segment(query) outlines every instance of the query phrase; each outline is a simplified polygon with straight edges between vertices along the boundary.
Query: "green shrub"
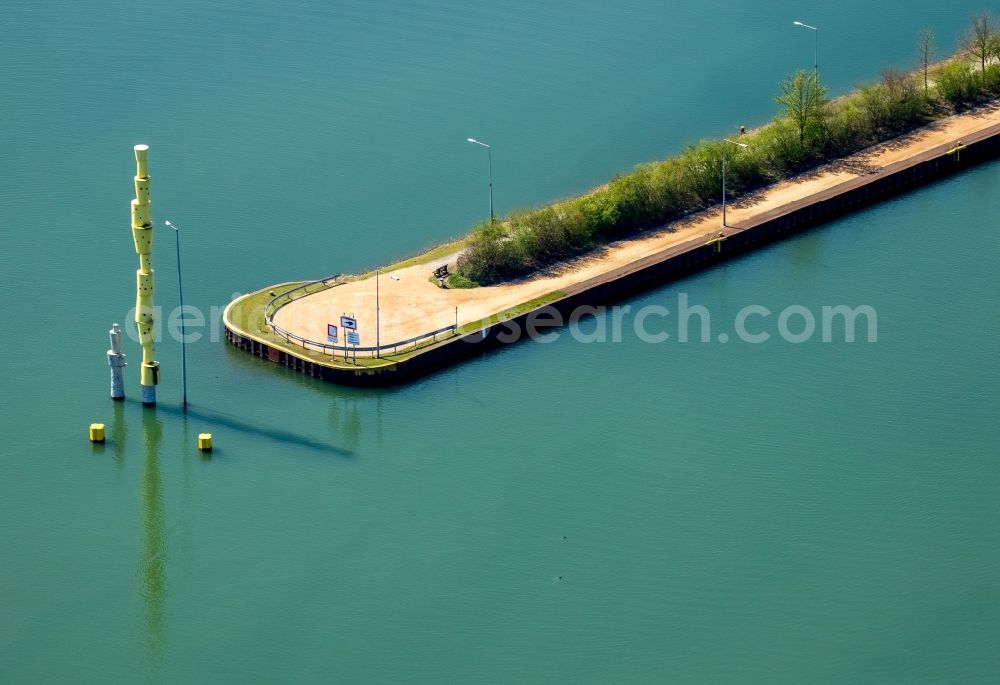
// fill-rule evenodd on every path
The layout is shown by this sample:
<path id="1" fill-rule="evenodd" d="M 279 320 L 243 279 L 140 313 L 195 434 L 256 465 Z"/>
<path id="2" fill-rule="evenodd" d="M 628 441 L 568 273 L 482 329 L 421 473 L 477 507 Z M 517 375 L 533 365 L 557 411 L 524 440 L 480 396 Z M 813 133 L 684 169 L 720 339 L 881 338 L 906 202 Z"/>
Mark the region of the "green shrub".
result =
<path id="1" fill-rule="evenodd" d="M 589 230 L 584 216 L 575 202 L 563 202 L 552 207 L 566 236 L 567 243 L 571 249 L 581 249 L 592 245 L 592 236 Z"/>
<path id="2" fill-rule="evenodd" d="M 475 288 L 480 285 L 469 278 L 459 273 L 453 273 L 448 276 L 447 283 L 450 288 L 461 289 L 466 289 Z"/>
<path id="3" fill-rule="evenodd" d="M 612 180 L 606 192 L 610 205 L 615 207 L 614 213 L 617 219 L 614 225 L 608 227 L 605 234 L 610 237 L 645 227 L 655 218 L 651 207 L 646 178 L 647 172 L 640 167 L 631 174 L 619 176 Z"/>
<path id="4" fill-rule="evenodd" d="M 885 127 L 893 133 L 910 129 L 916 124 L 922 122 L 924 118 L 926 102 L 920 91 L 913 75 L 894 69 L 883 70 L 880 84 L 885 92 L 888 106 L 888 120 Z"/>
<path id="5" fill-rule="evenodd" d="M 806 147 L 800 142 L 798 129 L 794 123 L 786 119 L 779 119 L 761 131 L 755 138 L 754 144 L 755 150 L 763 166 L 773 178 L 780 178 L 805 167 L 811 158 Z"/>
<path id="6" fill-rule="evenodd" d="M 985 88 L 987 89 L 993 94 L 1000 92 L 1000 64 L 994 64 L 987 67 L 985 73 Z"/>
<path id="7" fill-rule="evenodd" d="M 517 245 L 517 251 L 524 256 L 525 260 L 532 265 L 539 265 L 553 259 L 557 259 L 569 251 L 569 247 L 566 235 L 554 212 L 542 210 L 521 221 L 511 219 L 511 238 Z"/>
<path id="8" fill-rule="evenodd" d="M 677 157 L 665 161 L 646 165 L 646 181 L 649 187 L 649 202 L 655 213 L 664 222 L 678 218 L 689 212 L 700 203 L 700 199 L 685 178 L 685 170 L 681 161 Z"/>
<path id="9" fill-rule="evenodd" d="M 850 97 L 836 102 L 831 106 L 827 120 L 826 154 L 832 156 L 840 156 L 847 155 L 874 143 L 876 139 L 868 116 L 863 108 L 859 97 Z"/>
<path id="10" fill-rule="evenodd" d="M 610 235 L 614 233 L 621 220 L 620 212 L 617 203 L 610 190 L 606 188 L 594 192 L 578 200 L 577 207 L 584 219 L 588 232 L 592 235 Z"/>
<path id="11" fill-rule="evenodd" d="M 957 108 L 967 104 L 975 99 L 979 92 L 979 85 L 978 80 L 964 61 L 959 60 L 948 64 L 938 70 L 935 77 L 938 92 L 944 100 Z"/>
<path id="12" fill-rule="evenodd" d="M 705 140 L 690 146 L 673 158 L 637 166 L 631 173 L 616 176 L 604 187 L 586 195 L 534 210 L 514 213 L 505 221 L 478 225 L 458 261 L 459 274 L 448 279 L 452 287 L 474 287 L 525 274 L 602 242 L 653 226 L 659 226 L 718 201 L 721 197 L 723 157 L 727 165 L 727 192 L 733 197 L 813 167 L 833 157 L 845 156 L 918 125 L 942 111 L 941 102 L 960 108 L 990 93 L 1000 93 L 1000 64 L 987 67 L 984 79 L 962 58 L 934 70 L 934 91 L 927 97 L 914 75 L 894 70 L 883 71 L 880 82 L 861 86 L 856 92 L 828 103 L 825 88 L 811 72 L 799 72 L 783 81 L 778 102 L 785 105 L 786 114 L 759 130 L 738 140 L 749 147 L 738 147 L 722 140 Z"/>
<path id="13" fill-rule="evenodd" d="M 727 176 L 727 192 L 736 195 L 758 188 L 772 180 L 767 173 L 762 159 L 756 152 L 756 139 L 748 138 L 746 144 L 750 147 L 742 148 L 730 147 L 728 151 Z"/>
<path id="14" fill-rule="evenodd" d="M 519 247 L 520 251 L 529 262 L 537 266 L 559 259 L 590 244 L 590 235 L 584 218 L 578 207 L 573 204 L 564 203 L 529 212 L 516 213 L 510 217 L 510 234 Z"/>
<path id="15" fill-rule="evenodd" d="M 688 146 L 681 154 L 679 158 L 683 171 L 683 181 L 691 194 L 696 200 L 697 204 L 706 204 L 716 198 L 721 198 L 722 168 L 722 148 L 718 142 L 706 141 L 701 141 L 696 144 Z"/>
<path id="16" fill-rule="evenodd" d="M 519 245 L 507 231 L 502 223 L 483 223 L 475 229 L 469 247 L 459 256 L 457 265 L 459 273 L 473 281 L 484 284 L 496 282 L 505 278 L 527 272 L 531 267 L 519 249 Z"/>
<path id="17" fill-rule="evenodd" d="M 857 98 L 861 110 L 865 116 L 867 128 L 877 134 L 890 119 L 890 99 L 886 89 L 879 84 L 867 84 L 859 87 Z"/>

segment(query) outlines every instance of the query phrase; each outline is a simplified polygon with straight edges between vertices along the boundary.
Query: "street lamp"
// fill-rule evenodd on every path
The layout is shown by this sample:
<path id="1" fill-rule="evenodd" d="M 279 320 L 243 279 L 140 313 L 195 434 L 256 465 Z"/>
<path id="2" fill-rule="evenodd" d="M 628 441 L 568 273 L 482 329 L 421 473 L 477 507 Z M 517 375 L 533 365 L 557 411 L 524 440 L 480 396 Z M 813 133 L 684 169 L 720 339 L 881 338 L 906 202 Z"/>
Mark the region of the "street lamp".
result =
<path id="1" fill-rule="evenodd" d="M 722 176 L 722 226 L 723 228 L 727 227 L 726 212 L 727 205 L 726 198 L 726 180 L 727 162 L 728 156 L 725 151 L 727 148 L 724 147 L 723 153 Z M 749 145 L 726 139 L 722 139 L 727 143 L 735 145 L 741 148 L 746 149 Z"/>
<path id="2" fill-rule="evenodd" d="M 494 221 L 493 194 L 492 167 L 492 149 L 490 145 L 470 137 L 466 140 L 471 143 L 485 147 L 488 151 L 489 175 L 489 188 L 490 210 L 490 220 L 492 224 Z"/>
<path id="3" fill-rule="evenodd" d="M 179 229 L 169 221 L 165 221 L 165 225 L 173 229 L 175 234 L 179 296 L 180 304 L 180 318 L 182 333 L 182 338 L 181 342 L 182 350 L 182 381 L 183 393 L 182 408 L 186 413 L 187 401 L 186 374 L 186 337 L 184 317 L 185 313 L 183 299 L 179 234 Z"/>
<path id="4" fill-rule="evenodd" d="M 818 38 L 819 28 L 797 21 L 793 21 L 793 25 L 813 30 L 815 35 L 814 48 L 814 70 L 818 79 Z"/>

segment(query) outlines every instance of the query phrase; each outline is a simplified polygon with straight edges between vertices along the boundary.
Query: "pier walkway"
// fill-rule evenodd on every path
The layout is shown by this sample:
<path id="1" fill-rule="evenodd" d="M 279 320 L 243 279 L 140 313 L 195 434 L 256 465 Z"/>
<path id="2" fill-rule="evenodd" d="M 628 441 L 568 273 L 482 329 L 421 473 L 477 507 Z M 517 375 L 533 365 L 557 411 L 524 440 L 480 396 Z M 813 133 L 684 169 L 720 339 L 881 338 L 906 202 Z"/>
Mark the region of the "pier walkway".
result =
<path id="1" fill-rule="evenodd" d="M 469 289 L 441 289 L 430 275 L 433 268 L 447 262 L 454 264 L 457 253 L 431 262 L 383 273 L 379 281 L 381 343 L 407 339 L 457 322 L 460 327 L 557 291 L 573 290 L 573 285 L 615 272 L 633 263 L 673 247 L 701 244 L 720 233 L 721 209 L 710 209 L 642 236 L 609 244 L 592 253 L 524 279 L 499 285 Z M 876 175 L 902 163 L 941 153 L 939 148 L 952 146 L 1000 124 L 1000 107 L 994 107 L 942 119 L 916 131 L 761 190 L 752 197 L 729 205 L 726 234 L 730 235 L 770 214 L 790 211 L 821 193 L 836 193 L 840 187 L 862 177 Z M 376 329 L 376 286 L 374 276 L 296 299 L 278 310 L 273 321 L 286 330 L 310 340 L 326 341 L 326 323 L 336 323 L 341 313 L 352 313 L 357 317 L 362 346 L 375 346 Z"/>

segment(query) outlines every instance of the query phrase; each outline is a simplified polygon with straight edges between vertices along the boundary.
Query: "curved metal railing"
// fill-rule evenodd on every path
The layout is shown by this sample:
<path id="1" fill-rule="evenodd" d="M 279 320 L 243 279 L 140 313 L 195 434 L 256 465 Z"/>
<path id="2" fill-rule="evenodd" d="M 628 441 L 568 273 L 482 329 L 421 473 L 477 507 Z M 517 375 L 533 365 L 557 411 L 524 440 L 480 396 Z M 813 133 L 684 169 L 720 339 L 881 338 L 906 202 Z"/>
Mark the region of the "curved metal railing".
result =
<path id="1" fill-rule="evenodd" d="M 274 297 L 265 305 L 264 312 L 265 320 L 268 325 L 272 325 L 271 322 L 273 315 L 279 309 L 294 300 L 307 295 L 317 293 L 344 283 L 336 281 L 344 274 L 339 273 L 331 276 L 306 283 L 278 294 Z M 316 286 L 320 287 L 311 290 Z"/>
<path id="2" fill-rule="evenodd" d="M 273 317 L 279 309 L 297 299 L 344 284 L 337 280 L 344 274 L 338 274 L 325 278 L 309 282 L 278 294 L 269 301 L 264 308 L 265 323 L 275 333 L 289 342 L 294 342 L 306 349 L 312 349 L 333 356 L 339 352 L 346 357 L 350 353 L 364 353 L 371 357 L 377 353 L 391 350 L 394 355 L 399 349 L 411 345 L 416 349 L 421 341 L 428 341 L 428 345 L 436 342 L 439 335 L 457 331 L 457 325 L 454 324 L 404 340 L 380 345 L 363 347 L 345 344 L 332 344 L 315 341 L 296 335 L 274 323 Z"/>

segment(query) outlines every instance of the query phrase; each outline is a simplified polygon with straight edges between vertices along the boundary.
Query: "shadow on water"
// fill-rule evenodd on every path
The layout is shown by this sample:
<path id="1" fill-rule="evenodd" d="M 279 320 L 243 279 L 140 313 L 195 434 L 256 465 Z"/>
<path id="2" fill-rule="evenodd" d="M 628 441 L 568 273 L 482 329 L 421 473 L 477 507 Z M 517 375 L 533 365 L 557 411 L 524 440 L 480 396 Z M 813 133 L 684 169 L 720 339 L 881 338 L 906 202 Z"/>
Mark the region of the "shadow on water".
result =
<path id="1" fill-rule="evenodd" d="M 168 642 L 167 615 L 168 578 L 167 574 L 168 550 L 163 486 L 159 460 L 164 428 L 163 419 L 168 416 L 192 419 L 314 450 L 346 457 L 352 455 L 351 451 L 334 447 L 309 438 L 251 423 L 238 418 L 189 406 L 186 414 L 176 405 L 158 404 L 155 410 L 141 411 L 141 424 L 144 460 L 140 488 L 141 539 L 136 574 L 136 582 L 141 608 L 141 623 L 140 638 L 143 668 L 147 681 L 155 681 L 162 670 Z M 110 427 L 114 460 L 120 464 L 124 459 L 129 431 L 125 414 L 128 405 L 139 405 L 137 399 L 113 404 L 113 420 Z M 186 434 L 187 423 L 184 419 L 183 428 Z"/>
<path id="2" fill-rule="evenodd" d="M 315 439 L 278 428 L 253 423 L 233 415 L 203 409 L 189 402 L 186 413 L 179 405 L 157 403 L 155 413 L 167 414 L 184 418 L 190 418 L 224 427 L 247 434 L 301 447 L 323 453 L 344 457 L 353 457 L 353 451 L 325 443 Z M 138 400 L 126 400 L 137 404 Z M 153 414 L 152 410 L 146 414 Z"/>
<path id="3" fill-rule="evenodd" d="M 352 452 L 285 431 L 272 429 L 251 423 L 232 416 L 204 410 L 189 405 L 186 415 L 179 406 L 158 404 L 155 410 L 141 411 L 144 461 L 140 489 L 141 523 L 141 542 L 136 573 L 137 588 L 141 604 L 141 638 L 143 667 L 147 682 L 155 681 L 162 670 L 168 642 L 166 599 L 168 594 L 167 563 L 168 559 L 167 536 L 165 529 L 164 497 L 159 459 L 163 433 L 163 419 L 165 415 L 191 418 L 243 432 L 323 452 L 349 457 Z M 114 403 L 111 431 L 114 460 L 120 464 L 124 459 L 128 433 L 124 404 L 140 404 L 135 400 Z M 185 419 L 183 427 L 186 433 L 187 423 Z M 352 418 L 348 423 L 353 424 L 356 419 Z"/>

